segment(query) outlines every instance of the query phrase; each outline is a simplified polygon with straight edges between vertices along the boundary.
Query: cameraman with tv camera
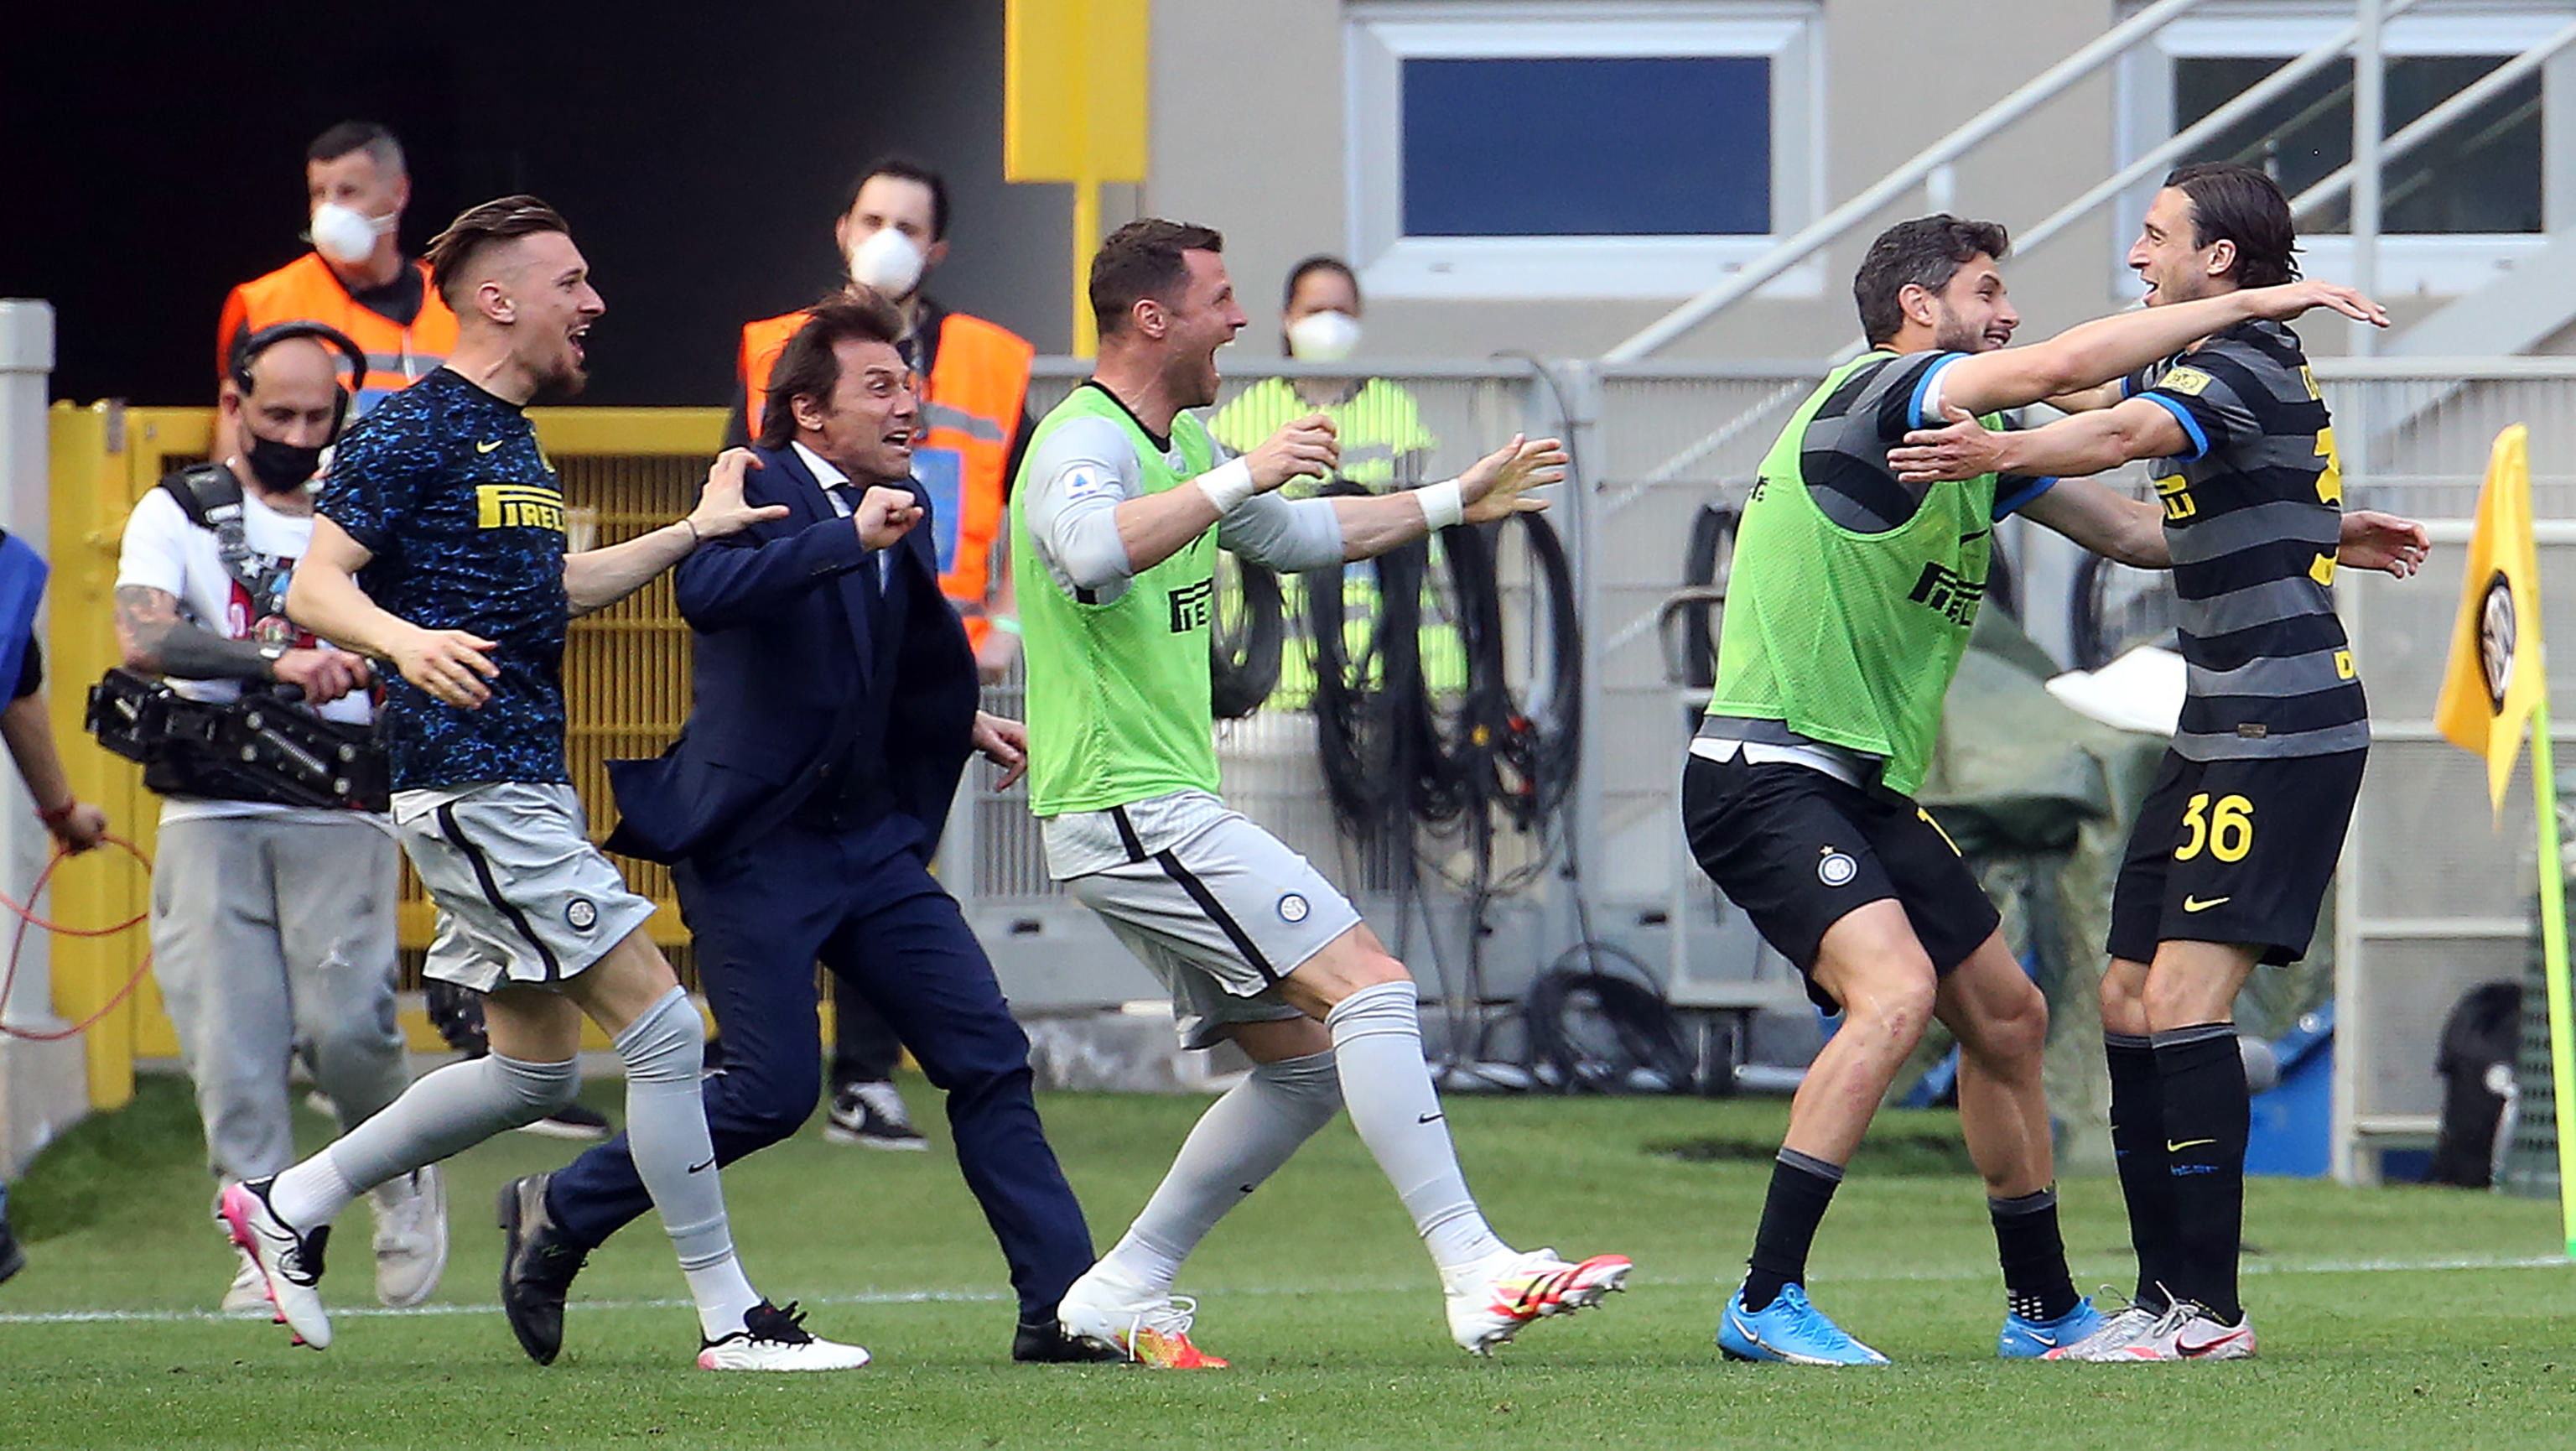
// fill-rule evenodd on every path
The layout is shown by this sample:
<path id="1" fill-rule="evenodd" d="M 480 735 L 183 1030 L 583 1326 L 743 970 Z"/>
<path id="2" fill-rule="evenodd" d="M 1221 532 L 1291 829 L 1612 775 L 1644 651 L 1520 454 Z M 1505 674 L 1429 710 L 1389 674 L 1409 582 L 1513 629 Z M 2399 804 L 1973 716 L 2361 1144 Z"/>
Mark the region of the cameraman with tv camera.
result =
<path id="1" fill-rule="evenodd" d="M 238 442 L 239 453 L 171 475 L 136 505 L 126 524 L 114 600 L 123 664 L 93 693 L 92 726 L 107 747 L 146 762 L 145 785 L 164 797 L 150 917 L 154 969 L 194 1087 L 217 1184 L 271 1176 L 294 1162 L 288 1070 L 300 1051 L 346 1130 L 392 1101 L 410 1081 L 395 1005 L 397 850 L 385 812 L 382 749 L 372 739 L 371 664 L 296 629 L 282 609 L 290 574 L 312 535 L 314 474 L 353 410 L 343 373 L 363 382 L 366 354 L 346 336 L 317 322 L 286 322 L 239 336 L 221 392 L 218 438 Z M 377 1295 L 388 1306 L 416 1305 L 434 1290 L 448 1250 L 445 1204 L 436 1169 L 423 1169 L 375 1191 Z M 228 1314 L 269 1314 L 264 1278 L 245 1257 L 221 1306 Z"/>

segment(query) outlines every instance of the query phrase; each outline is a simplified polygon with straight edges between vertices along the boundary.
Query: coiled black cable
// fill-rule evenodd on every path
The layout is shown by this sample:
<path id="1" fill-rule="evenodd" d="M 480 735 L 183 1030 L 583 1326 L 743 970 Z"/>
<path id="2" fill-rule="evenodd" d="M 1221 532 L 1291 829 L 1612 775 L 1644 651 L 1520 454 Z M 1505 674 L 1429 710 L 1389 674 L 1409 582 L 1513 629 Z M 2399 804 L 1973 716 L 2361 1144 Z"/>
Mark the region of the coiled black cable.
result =
<path id="1" fill-rule="evenodd" d="M 1212 715 L 1217 719 L 1238 719 L 1251 715 L 1268 699 L 1280 679 L 1286 633 L 1282 584 L 1276 574 L 1267 567 L 1220 550 L 1215 610 L 1210 634 Z"/>
<path id="2" fill-rule="evenodd" d="M 1365 564 L 1376 584 L 1373 615 L 1361 631 L 1352 631 L 1344 592 L 1350 566 L 1336 566 L 1305 574 L 1306 622 L 1314 652 L 1314 698 L 1320 765 L 1337 820 L 1356 841 L 1375 842 L 1408 823 L 1413 794 L 1407 787 L 1418 767 L 1421 746 L 1416 699 L 1421 689 L 1417 635 L 1426 550 L 1420 542 L 1384 553 Z"/>
<path id="3" fill-rule="evenodd" d="M 1539 671 L 1517 685 L 1510 680 L 1499 634 L 1493 654 L 1498 709 L 1492 754 L 1494 790 L 1522 831 L 1534 830 L 1554 818 L 1573 792 L 1581 751 L 1583 676 L 1582 626 L 1569 555 L 1553 525 L 1538 513 L 1520 513 L 1498 526 L 1498 540 L 1489 549 L 1488 582 L 1495 586 L 1494 618 L 1501 619 L 1499 532 L 1517 530 L 1529 556 L 1534 640 L 1546 655 Z"/>
<path id="4" fill-rule="evenodd" d="M 1716 584 L 1723 569 L 1730 569 L 1735 536 L 1741 524 L 1741 508 L 1708 502 L 1696 513 L 1686 542 L 1681 583 L 1687 587 L 1704 587 Z M 1702 604 L 1689 609 L 1682 620 L 1684 684 L 1706 690 L 1714 686 L 1717 639 L 1715 604 Z"/>
<path id="5" fill-rule="evenodd" d="M 1587 941 L 1567 951 L 1536 978 L 1525 1000 L 1523 1019 L 1532 1066 L 1552 1070 L 1555 1088 L 1563 1093 L 1629 1091 L 1637 1069 L 1652 1074 L 1666 1091 L 1687 1091 L 1692 1085 L 1696 1067 L 1678 1021 L 1650 974 L 1635 957 L 1609 944 Z"/>
<path id="6" fill-rule="evenodd" d="M 1433 546 L 1437 559 L 1428 572 L 1421 618 L 1415 635 L 1420 687 L 1410 704 L 1418 765 L 1411 782 L 1414 805 L 1422 820 L 1435 824 L 1454 821 L 1492 797 L 1493 744 L 1508 707 L 1503 683 L 1501 602 L 1495 574 L 1492 537 L 1485 528 L 1453 528 L 1439 535 Z"/>

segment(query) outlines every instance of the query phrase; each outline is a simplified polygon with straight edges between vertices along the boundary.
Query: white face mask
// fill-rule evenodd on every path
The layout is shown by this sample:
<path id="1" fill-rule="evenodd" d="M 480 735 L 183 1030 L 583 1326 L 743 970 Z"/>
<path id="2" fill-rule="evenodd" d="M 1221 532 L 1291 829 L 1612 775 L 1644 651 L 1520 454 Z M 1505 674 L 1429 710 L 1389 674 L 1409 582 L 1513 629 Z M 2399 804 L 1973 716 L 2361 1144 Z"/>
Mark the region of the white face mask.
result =
<path id="1" fill-rule="evenodd" d="M 921 279 L 926 263 L 925 254 L 907 235 L 891 226 L 877 229 L 849 250 L 848 262 L 851 280 L 874 289 L 893 301 L 908 298 Z"/>
<path id="2" fill-rule="evenodd" d="M 350 207 L 337 203 L 326 203 L 312 213 L 309 235 L 316 248 L 327 258 L 350 265 L 365 261 L 373 254 L 378 237 L 393 231 L 397 221 L 396 217 L 370 218 Z"/>
<path id="3" fill-rule="evenodd" d="M 1291 355 L 1297 360 L 1322 363 L 1340 362 L 1352 355 L 1361 342 L 1362 328 L 1358 319 L 1339 311 L 1325 310 L 1300 318 L 1287 329 L 1287 339 Z"/>

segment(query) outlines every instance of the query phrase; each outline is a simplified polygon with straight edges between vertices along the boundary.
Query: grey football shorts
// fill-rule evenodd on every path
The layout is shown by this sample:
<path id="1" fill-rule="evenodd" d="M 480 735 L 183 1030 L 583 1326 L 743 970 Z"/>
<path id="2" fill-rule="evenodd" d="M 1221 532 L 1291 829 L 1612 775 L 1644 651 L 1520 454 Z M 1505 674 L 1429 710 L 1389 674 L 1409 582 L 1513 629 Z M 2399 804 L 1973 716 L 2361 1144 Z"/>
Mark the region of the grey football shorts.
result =
<path id="1" fill-rule="evenodd" d="M 424 967 L 425 976 L 486 993 L 509 984 L 550 985 L 579 974 L 652 916 L 653 903 L 631 892 L 615 866 L 588 840 L 584 810 L 569 784 L 504 783 L 396 792 L 392 802 L 399 840 L 438 910 L 435 935 Z"/>
<path id="2" fill-rule="evenodd" d="M 1125 860 L 1067 878 L 1067 890 L 1097 913 L 1171 991 L 1182 1047 L 1203 1048 L 1222 1040 L 1230 1024 L 1292 1019 L 1303 1015 L 1279 994 L 1278 982 L 1361 921 L 1358 911 L 1307 859 L 1209 794 L 1192 792 L 1107 811 L 1055 818 L 1050 843 L 1097 829 L 1122 841 Z"/>

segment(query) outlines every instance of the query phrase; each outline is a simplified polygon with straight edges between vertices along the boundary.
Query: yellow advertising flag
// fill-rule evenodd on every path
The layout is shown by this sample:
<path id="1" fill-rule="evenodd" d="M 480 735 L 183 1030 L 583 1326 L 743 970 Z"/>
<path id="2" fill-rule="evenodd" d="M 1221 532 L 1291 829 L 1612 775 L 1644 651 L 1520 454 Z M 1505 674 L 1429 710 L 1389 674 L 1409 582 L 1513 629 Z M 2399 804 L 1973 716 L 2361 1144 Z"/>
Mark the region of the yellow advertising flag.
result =
<path id="1" fill-rule="evenodd" d="M 2526 427 L 2516 423 L 2497 436 L 2481 492 L 2449 663 L 2435 709 L 2435 723 L 2448 740 L 2487 759 L 2491 802 L 2499 813 L 2529 716 L 2544 701 L 2545 681 L 2535 539 L 2532 527 Z"/>

